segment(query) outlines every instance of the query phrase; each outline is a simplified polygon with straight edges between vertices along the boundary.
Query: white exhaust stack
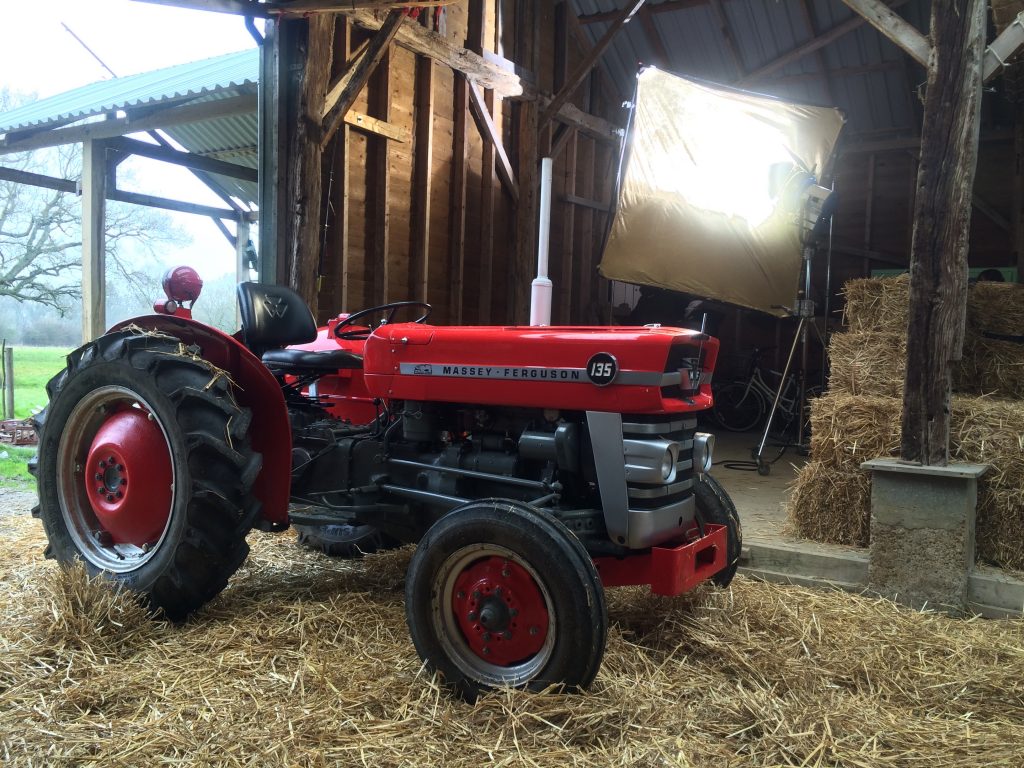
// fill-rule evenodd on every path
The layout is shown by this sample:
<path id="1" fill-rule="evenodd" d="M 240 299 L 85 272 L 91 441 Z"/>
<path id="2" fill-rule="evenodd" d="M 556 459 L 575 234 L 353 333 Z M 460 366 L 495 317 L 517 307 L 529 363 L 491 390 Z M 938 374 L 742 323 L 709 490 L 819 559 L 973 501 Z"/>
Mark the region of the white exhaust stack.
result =
<path id="1" fill-rule="evenodd" d="M 547 326 L 551 324 L 552 281 L 548 277 L 549 243 L 551 208 L 551 191 L 553 160 L 549 157 L 544 157 L 541 164 L 540 208 L 539 225 L 538 262 L 537 277 L 532 281 L 531 294 L 530 326 Z"/>

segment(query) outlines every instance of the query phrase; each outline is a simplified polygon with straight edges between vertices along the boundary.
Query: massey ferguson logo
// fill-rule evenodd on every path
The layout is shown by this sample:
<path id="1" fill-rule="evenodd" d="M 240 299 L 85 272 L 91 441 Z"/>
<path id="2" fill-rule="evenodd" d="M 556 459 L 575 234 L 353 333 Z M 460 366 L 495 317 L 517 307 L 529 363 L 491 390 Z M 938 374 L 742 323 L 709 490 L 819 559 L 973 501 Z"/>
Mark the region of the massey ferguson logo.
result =
<path id="1" fill-rule="evenodd" d="M 287 310 L 287 305 L 281 297 L 271 296 L 266 296 L 263 301 L 265 307 L 270 317 L 278 319 L 283 318 Z"/>
<path id="2" fill-rule="evenodd" d="M 426 375 L 428 376 L 433 375 L 433 368 L 431 364 L 416 364 L 413 370 L 413 375 Z"/>

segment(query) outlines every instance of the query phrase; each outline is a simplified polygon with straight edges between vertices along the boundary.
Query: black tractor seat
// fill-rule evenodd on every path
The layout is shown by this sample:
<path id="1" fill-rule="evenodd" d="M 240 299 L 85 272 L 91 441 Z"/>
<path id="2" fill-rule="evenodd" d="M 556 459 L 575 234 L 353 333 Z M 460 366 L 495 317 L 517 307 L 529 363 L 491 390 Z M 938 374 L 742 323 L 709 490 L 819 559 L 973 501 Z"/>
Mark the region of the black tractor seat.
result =
<path id="1" fill-rule="evenodd" d="M 270 370 L 277 374 L 306 375 L 326 375 L 341 369 L 362 369 L 363 359 L 360 355 L 341 349 L 326 351 L 311 351 L 291 349 L 275 349 L 264 352 L 261 359 Z"/>

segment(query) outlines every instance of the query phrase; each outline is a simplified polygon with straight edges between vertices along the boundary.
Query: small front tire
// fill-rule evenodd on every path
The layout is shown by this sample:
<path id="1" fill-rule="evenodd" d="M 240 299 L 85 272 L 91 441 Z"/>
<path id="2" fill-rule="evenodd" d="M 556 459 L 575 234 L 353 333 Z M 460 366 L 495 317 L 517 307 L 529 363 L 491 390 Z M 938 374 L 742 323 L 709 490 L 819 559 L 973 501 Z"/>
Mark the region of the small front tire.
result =
<path id="1" fill-rule="evenodd" d="M 406 586 L 406 620 L 419 656 L 465 699 L 472 702 L 484 690 L 506 685 L 539 690 L 555 683 L 569 690 L 587 687 L 597 674 L 604 652 L 607 630 L 607 614 L 602 586 L 594 564 L 579 540 L 548 513 L 514 501 L 493 499 L 473 502 L 450 512 L 427 531 L 409 565 Z"/>
<path id="2" fill-rule="evenodd" d="M 734 504 L 726 491 L 711 474 L 704 474 L 695 484 L 696 516 L 703 525 L 708 523 L 727 526 L 727 566 L 712 577 L 711 581 L 722 588 L 730 584 L 737 570 L 742 547 L 742 529 L 738 513 Z"/>

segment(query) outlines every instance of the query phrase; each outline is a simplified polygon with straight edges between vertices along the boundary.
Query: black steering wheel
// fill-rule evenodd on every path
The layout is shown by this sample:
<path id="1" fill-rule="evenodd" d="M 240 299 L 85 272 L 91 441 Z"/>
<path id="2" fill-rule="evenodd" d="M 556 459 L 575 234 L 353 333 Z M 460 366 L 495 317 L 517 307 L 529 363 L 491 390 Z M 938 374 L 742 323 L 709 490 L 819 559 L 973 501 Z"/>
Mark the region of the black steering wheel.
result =
<path id="1" fill-rule="evenodd" d="M 424 302 L 414 301 L 404 301 L 391 303 L 363 309 L 350 315 L 334 327 L 334 334 L 336 338 L 347 340 L 363 340 L 369 337 L 374 329 L 368 326 L 362 326 L 346 331 L 342 329 L 356 325 L 356 321 L 370 315 L 381 313 L 388 313 L 380 324 L 381 326 L 391 323 L 398 311 L 406 307 L 419 307 L 423 309 L 423 314 L 412 322 L 423 324 L 431 313 L 432 309 L 431 305 Z"/>

